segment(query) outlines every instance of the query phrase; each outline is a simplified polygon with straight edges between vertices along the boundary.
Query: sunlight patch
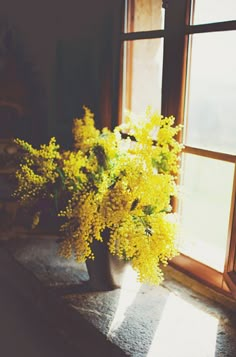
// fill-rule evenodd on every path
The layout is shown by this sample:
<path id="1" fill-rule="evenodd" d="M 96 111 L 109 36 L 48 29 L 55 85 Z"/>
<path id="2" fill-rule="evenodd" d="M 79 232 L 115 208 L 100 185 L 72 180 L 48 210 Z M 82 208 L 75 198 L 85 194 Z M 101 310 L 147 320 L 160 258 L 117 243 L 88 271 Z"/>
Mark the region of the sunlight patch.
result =
<path id="1" fill-rule="evenodd" d="M 158 356 L 165 357 L 200 357 L 214 357 L 215 353 L 218 319 L 203 311 L 175 295 L 171 293 L 168 298 L 162 314 L 161 319 L 155 334 L 147 356 L 148 357 L 154 357 Z"/>
<path id="2" fill-rule="evenodd" d="M 122 284 L 122 288 L 120 290 L 119 302 L 118 303 L 115 315 L 109 329 L 108 336 L 111 336 L 121 325 L 125 319 L 125 315 L 127 310 L 131 306 L 135 299 L 138 293 L 141 286 L 141 285 L 137 280 L 137 275 L 135 271 L 130 266 L 127 270 Z"/>

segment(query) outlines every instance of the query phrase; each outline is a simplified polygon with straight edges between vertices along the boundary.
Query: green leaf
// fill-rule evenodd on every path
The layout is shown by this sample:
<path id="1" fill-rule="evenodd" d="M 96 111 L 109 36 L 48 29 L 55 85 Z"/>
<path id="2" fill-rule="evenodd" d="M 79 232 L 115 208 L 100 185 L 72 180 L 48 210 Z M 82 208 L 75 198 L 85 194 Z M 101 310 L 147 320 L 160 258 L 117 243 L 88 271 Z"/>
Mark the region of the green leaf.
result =
<path id="1" fill-rule="evenodd" d="M 63 189 L 65 189 L 65 176 L 63 170 L 61 168 L 57 167 L 56 170 L 58 172 L 62 182 Z"/>
<path id="2" fill-rule="evenodd" d="M 148 206 L 144 206 L 143 211 L 146 215 L 150 215 L 154 213 L 155 209 L 155 207 L 151 205 L 146 205 Z"/>
<path id="3" fill-rule="evenodd" d="M 139 199 L 135 199 L 132 203 L 130 210 L 132 211 L 133 210 L 136 208 L 139 202 Z"/>

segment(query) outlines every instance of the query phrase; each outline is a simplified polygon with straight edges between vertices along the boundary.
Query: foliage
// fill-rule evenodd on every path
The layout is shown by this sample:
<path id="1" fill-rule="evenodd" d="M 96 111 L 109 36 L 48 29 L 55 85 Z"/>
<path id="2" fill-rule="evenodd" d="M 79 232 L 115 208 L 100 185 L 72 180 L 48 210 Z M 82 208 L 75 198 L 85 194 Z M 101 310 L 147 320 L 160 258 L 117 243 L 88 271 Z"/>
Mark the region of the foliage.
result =
<path id="1" fill-rule="evenodd" d="M 94 259 L 94 254 L 91 248 L 93 240 L 99 241 L 103 244 L 107 244 L 111 253 L 116 255 L 122 259 L 128 259 L 138 274 L 140 281 L 157 285 L 162 279 L 161 265 L 166 263 L 177 254 L 175 238 L 176 234 L 176 225 L 171 218 L 171 197 L 176 195 L 176 185 L 175 181 L 179 166 L 179 157 L 182 147 L 175 138 L 176 134 L 181 130 L 180 126 L 174 126 L 174 118 L 159 115 L 148 107 L 144 117 L 134 117 L 133 113 L 128 113 L 124 124 L 118 126 L 112 131 L 106 128 L 100 131 L 95 128 L 93 115 L 89 109 L 84 107 L 85 113 L 83 119 L 74 119 L 73 126 L 74 146 L 73 150 L 62 152 L 56 143 L 55 138 L 51 139 L 48 145 L 42 145 L 38 150 L 22 140 L 16 139 L 16 143 L 26 150 L 24 161 L 16 172 L 18 187 L 14 195 L 24 204 L 30 207 L 37 206 L 41 199 L 46 199 L 56 204 L 58 217 L 64 217 L 64 222 L 60 228 L 65 238 L 60 247 L 60 254 L 66 257 L 73 255 L 78 262 L 82 262 L 88 259 Z M 105 239 L 103 232 L 109 230 L 109 240 Z M 37 211 L 36 222 L 41 210 Z"/>

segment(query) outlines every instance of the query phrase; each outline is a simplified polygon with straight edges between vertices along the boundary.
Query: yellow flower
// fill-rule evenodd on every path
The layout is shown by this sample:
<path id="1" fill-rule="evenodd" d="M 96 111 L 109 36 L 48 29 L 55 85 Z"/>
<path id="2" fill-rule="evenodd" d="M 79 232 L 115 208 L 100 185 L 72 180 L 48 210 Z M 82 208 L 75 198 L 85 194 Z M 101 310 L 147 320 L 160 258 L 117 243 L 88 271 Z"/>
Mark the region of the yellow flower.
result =
<path id="1" fill-rule="evenodd" d="M 24 141 L 16 138 L 15 142 L 25 150 L 26 154 L 24 161 L 16 172 L 16 177 L 18 181 L 18 186 L 13 195 L 18 198 L 22 204 L 26 203 L 30 201 L 34 201 L 39 195 L 42 197 L 50 195 L 50 192 L 47 192 L 47 186 L 50 184 L 54 184 L 59 175 L 57 170 L 58 162 L 61 156 L 59 152 L 59 145 L 56 144 L 56 140 L 54 137 L 50 140 L 48 145 L 41 145 L 39 149 L 34 149 L 31 145 Z"/>
<path id="2" fill-rule="evenodd" d="M 74 138 L 74 143 L 75 149 L 78 149 L 83 151 L 84 152 L 88 151 L 93 145 L 96 141 L 100 133 L 94 126 L 94 116 L 92 112 L 86 107 L 84 106 L 85 113 L 83 118 L 79 119 L 74 119 L 73 127 L 72 131 Z"/>
<path id="3" fill-rule="evenodd" d="M 148 107 L 144 115 L 138 117 L 131 113 L 127 113 L 125 123 L 116 127 L 112 131 L 107 128 L 100 130 L 96 129 L 94 123 L 94 115 L 88 108 L 84 107 L 84 116 L 80 119 L 74 119 L 73 125 L 74 149 L 61 153 L 54 137 L 47 145 L 41 145 L 39 149 L 35 149 L 29 144 L 19 139 L 15 141 L 28 153 L 16 173 L 19 184 L 15 194 L 24 205 L 29 201 L 33 204 L 39 197 L 48 197 L 56 201 L 62 200 L 63 204 L 59 214 L 65 221 L 61 227 L 65 238 L 60 247 L 59 253 L 68 258 L 73 254 L 79 263 L 95 257 L 91 247 L 92 241 L 97 240 L 107 244 L 111 253 L 129 260 L 138 274 L 140 281 L 152 284 L 159 284 L 163 278 L 161 264 L 165 264 L 177 254 L 175 237 L 176 233 L 176 224 L 168 218 L 171 211 L 171 198 L 177 194 L 176 179 L 179 168 L 179 155 L 183 146 L 175 139 L 182 126 L 174 126 L 174 116 L 164 117 Z M 33 227 L 37 224 L 40 215 L 37 210 L 33 223 Z M 104 237 L 104 230 L 109 231 L 110 236 L 108 242 Z"/>

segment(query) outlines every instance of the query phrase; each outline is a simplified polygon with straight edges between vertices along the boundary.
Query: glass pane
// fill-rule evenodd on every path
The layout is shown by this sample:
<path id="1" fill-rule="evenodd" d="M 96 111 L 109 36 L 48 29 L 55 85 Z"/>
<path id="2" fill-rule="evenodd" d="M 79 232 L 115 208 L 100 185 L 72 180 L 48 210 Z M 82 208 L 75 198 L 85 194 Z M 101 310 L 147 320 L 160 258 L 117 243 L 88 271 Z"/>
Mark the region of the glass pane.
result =
<path id="1" fill-rule="evenodd" d="M 192 48 L 189 89 L 189 96 L 187 120 L 186 145 L 198 147 L 215 151 L 236 154 L 236 140 L 235 136 L 236 128 L 236 119 L 235 121 L 236 110 L 236 31 L 221 32 L 202 34 L 196 34 L 192 36 Z"/>
<path id="2" fill-rule="evenodd" d="M 125 43 L 124 76 L 123 105 L 123 109 L 132 110 L 134 113 L 139 114 L 143 113 L 148 105 L 152 106 L 154 110 L 161 112 L 161 100 L 162 78 L 163 48 L 163 39 L 153 39 L 149 40 L 129 41 Z"/>
<path id="3" fill-rule="evenodd" d="M 236 1 L 234 0 L 195 0 L 195 6 L 194 13 L 193 24 L 200 24 L 218 22 L 225 21 L 236 20 Z"/>
<path id="4" fill-rule="evenodd" d="M 153 30 L 158 30 L 164 28 L 164 17 L 165 11 L 162 7 L 162 0 L 127 0 L 126 3 L 127 8 L 126 13 L 127 11 L 125 31 L 126 32 L 146 31 Z"/>
<path id="5" fill-rule="evenodd" d="M 184 154 L 183 169 L 180 199 L 180 209 L 179 209 L 181 225 L 180 226 L 180 246 L 181 252 L 223 273 L 227 241 L 231 200 L 234 170 L 234 164 L 230 163 L 189 154 Z"/>

